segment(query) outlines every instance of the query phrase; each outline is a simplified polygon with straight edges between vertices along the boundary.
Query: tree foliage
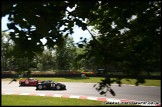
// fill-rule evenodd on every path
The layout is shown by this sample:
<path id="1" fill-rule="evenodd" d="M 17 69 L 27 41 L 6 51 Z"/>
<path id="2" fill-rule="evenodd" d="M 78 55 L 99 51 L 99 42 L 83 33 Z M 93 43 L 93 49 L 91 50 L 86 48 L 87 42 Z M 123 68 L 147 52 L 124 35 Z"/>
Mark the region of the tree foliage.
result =
<path id="1" fill-rule="evenodd" d="M 161 1 L 142 1 L 144 2 L 135 1 L 133 2 L 109 2 L 105 3 L 101 2 L 101 7 L 96 11 L 94 13 L 90 19 L 89 24 L 95 26 L 99 33 L 96 37 L 96 40 L 90 41 L 87 47 L 87 56 L 92 57 L 100 61 L 100 64 L 104 65 L 104 68 L 109 71 L 114 69 L 118 71 L 123 72 L 128 75 L 134 76 L 137 80 L 136 85 L 140 83 L 145 83 L 144 79 L 138 78 L 138 76 L 144 71 L 148 73 L 156 71 L 160 71 L 160 43 L 161 19 L 160 21 L 161 16 L 160 11 L 161 13 L 161 7 L 160 9 Z M 113 80 L 108 82 L 102 82 L 106 85 L 106 84 L 114 82 Z M 122 83 L 119 79 L 114 81 L 118 83 Z M 102 86 L 100 84 L 100 89 Z"/>
<path id="2" fill-rule="evenodd" d="M 11 40 L 10 39 L 9 35 L 3 32 L 1 32 L 2 37 L 1 35 L 2 38 L 1 41 L 2 39 L 1 44 L 1 52 L 2 50 L 1 55 L 1 60 L 2 58 L 1 66 L 4 68 L 1 70 L 9 70 L 10 65 L 11 67 L 11 62 L 10 64 L 12 57 L 12 53 L 13 49 Z"/>
<path id="3" fill-rule="evenodd" d="M 75 60 L 77 56 L 76 49 L 76 47 L 73 42 L 73 39 L 69 37 L 65 38 L 65 40 L 62 46 L 60 47 L 56 47 L 56 57 L 57 69 L 62 70 L 68 70 L 77 68 Z"/>
<path id="4" fill-rule="evenodd" d="M 95 13 L 90 18 L 89 24 L 94 25 L 96 29 L 97 29 L 99 33 L 96 37 L 97 39 L 89 42 L 87 51 L 87 55 L 100 58 L 100 61 L 107 66 L 113 66 L 119 68 L 120 71 L 124 71 L 139 74 L 140 71 L 146 71 L 150 72 L 154 71 L 159 70 L 160 58 L 160 32 L 161 28 L 160 21 L 161 16 L 160 12 L 161 12 L 160 6 L 161 2 L 156 1 L 156 2 L 149 1 L 145 2 L 147 1 L 141 2 L 138 1 L 134 2 L 107 2 L 105 3 L 101 2 L 100 9 L 91 13 Z"/>

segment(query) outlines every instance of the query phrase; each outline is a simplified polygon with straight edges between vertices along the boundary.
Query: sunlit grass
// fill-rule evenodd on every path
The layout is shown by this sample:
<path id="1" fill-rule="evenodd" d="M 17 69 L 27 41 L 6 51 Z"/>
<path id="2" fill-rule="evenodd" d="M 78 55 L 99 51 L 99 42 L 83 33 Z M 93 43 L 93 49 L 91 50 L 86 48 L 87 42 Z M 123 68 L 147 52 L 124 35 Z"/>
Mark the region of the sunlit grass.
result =
<path id="1" fill-rule="evenodd" d="M 62 97 L 60 98 L 44 96 L 32 96 L 16 95 L 2 95 L 1 104 L 3 106 L 134 106 L 132 105 L 128 105 L 124 104 L 126 105 L 121 104 L 123 105 L 117 104 L 106 104 L 106 102 L 99 101 L 93 100 L 80 99 L 70 98 L 62 98 Z"/>
<path id="2" fill-rule="evenodd" d="M 88 100 L 82 99 L 66 98 L 57 98 L 53 97 L 41 96 L 32 96 L 16 95 L 2 95 L 2 106 L 77 106 L 75 105 L 80 106 L 93 106 L 102 105 L 102 102 L 98 101 Z"/>

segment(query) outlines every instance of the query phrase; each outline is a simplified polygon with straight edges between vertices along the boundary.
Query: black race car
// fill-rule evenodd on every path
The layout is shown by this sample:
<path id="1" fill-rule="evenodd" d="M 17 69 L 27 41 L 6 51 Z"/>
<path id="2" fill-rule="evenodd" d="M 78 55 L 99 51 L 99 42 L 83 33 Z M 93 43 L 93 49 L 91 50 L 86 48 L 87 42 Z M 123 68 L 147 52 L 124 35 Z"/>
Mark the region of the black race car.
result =
<path id="1" fill-rule="evenodd" d="M 55 82 L 51 80 L 45 80 L 47 81 L 43 81 L 37 84 L 36 86 L 36 90 L 66 90 L 66 85 L 64 84 Z"/>

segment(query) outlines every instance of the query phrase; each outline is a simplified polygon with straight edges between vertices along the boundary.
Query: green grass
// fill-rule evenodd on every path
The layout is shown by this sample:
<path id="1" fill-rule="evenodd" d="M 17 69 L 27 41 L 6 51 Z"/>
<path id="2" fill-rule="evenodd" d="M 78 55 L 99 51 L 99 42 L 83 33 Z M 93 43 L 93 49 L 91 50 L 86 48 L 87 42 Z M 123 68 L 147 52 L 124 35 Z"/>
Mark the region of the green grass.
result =
<path id="1" fill-rule="evenodd" d="M 82 99 L 66 98 L 57 98 L 53 97 L 41 96 L 31 96 L 15 95 L 2 95 L 2 106 L 77 106 L 75 105 L 82 106 L 87 106 L 85 105 L 93 106 L 102 105 L 102 102 L 98 101 L 88 100 Z"/>
<path id="2" fill-rule="evenodd" d="M 95 83 L 99 82 L 103 79 L 105 78 L 101 77 L 90 77 L 86 78 L 78 77 L 58 77 L 48 78 L 45 77 L 41 78 L 37 78 L 35 79 L 42 80 L 53 80 L 57 82 L 78 82 L 91 83 Z M 155 80 L 149 79 L 145 79 L 146 82 L 144 84 L 140 84 L 138 85 L 151 86 L 159 86 L 160 88 L 161 84 L 161 80 Z M 134 79 L 129 79 L 129 83 L 126 79 L 123 79 L 121 80 L 122 84 L 126 84 L 135 85 L 135 82 L 138 80 Z M 11 79 L 8 78 L 4 79 L 1 80 L 5 80 L 3 81 L 8 80 L 10 81 Z"/>
<path id="3" fill-rule="evenodd" d="M 138 85 L 151 86 L 156 86 L 160 87 L 161 85 L 161 80 L 157 80 L 145 79 L 145 83 L 144 84 L 140 84 Z M 135 85 L 135 84 L 137 80 L 135 79 L 129 79 L 129 83 L 126 79 L 122 79 L 122 83 L 125 84 Z"/>
<path id="4" fill-rule="evenodd" d="M 114 104 L 113 105 L 111 104 L 112 105 L 108 104 L 110 105 L 104 103 L 104 102 L 92 100 L 81 99 L 67 98 L 59 98 L 43 96 L 32 96 L 16 95 L 2 95 L 2 97 L 0 98 L 2 98 L 1 102 L 2 106 L 113 106 L 115 105 Z M 122 105 L 120 105 L 120 106 L 124 106 Z M 119 105 L 117 105 L 114 106 L 117 106 Z"/>
<path id="5" fill-rule="evenodd" d="M 100 82 L 101 79 L 103 79 L 103 77 L 89 77 L 85 78 L 81 77 L 55 77 L 51 78 L 37 78 L 35 79 L 44 80 L 53 80 L 59 82 L 80 82 L 89 83 L 93 83 Z"/>

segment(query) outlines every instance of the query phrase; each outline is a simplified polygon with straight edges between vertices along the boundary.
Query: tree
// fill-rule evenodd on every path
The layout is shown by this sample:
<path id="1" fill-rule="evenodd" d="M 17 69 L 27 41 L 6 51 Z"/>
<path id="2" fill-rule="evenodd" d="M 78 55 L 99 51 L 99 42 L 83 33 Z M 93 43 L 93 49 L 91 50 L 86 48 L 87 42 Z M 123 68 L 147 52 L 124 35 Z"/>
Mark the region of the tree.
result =
<path id="1" fill-rule="evenodd" d="M 12 64 L 11 65 L 12 58 L 11 54 L 12 56 L 13 44 L 8 34 L 4 32 L 1 32 L 2 38 L 1 46 L 2 54 L 1 52 L 2 63 L 1 61 L 2 67 L 2 71 L 5 70 L 10 70 L 10 68 Z"/>
<path id="2" fill-rule="evenodd" d="M 20 51 L 20 53 L 24 55 L 22 56 L 27 56 L 32 58 L 35 54 L 35 52 L 42 52 L 43 50 L 43 45 L 41 41 L 40 41 L 44 36 L 47 40 L 47 44 L 44 44 L 49 47 L 53 47 L 53 45 L 58 44 L 56 45 L 61 45 L 63 40 L 62 35 L 62 31 L 60 31 L 60 27 L 66 23 L 67 23 L 67 20 L 63 20 L 67 6 L 70 4 L 63 1 L 59 1 L 61 2 L 33 2 L 33 5 L 31 5 L 31 2 L 2 2 L 2 16 L 4 16 L 9 13 L 9 17 L 8 19 L 12 22 L 7 25 L 9 29 L 13 29 L 15 31 L 10 33 L 11 39 L 15 42 L 16 46 L 15 48 Z M 58 10 L 56 11 L 50 11 L 52 10 Z M 25 4 L 26 6 L 23 5 Z"/>
<path id="3" fill-rule="evenodd" d="M 77 55 L 76 54 L 76 47 L 73 42 L 72 38 L 68 37 L 67 37 L 64 42 L 62 46 L 61 47 L 57 47 L 56 50 L 56 60 L 57 66 L 59 70 L 69 70 L 73 68 L 77 68 L 75 66 L 75 59 Z"/>
<path id="4" fill-rule="evenodd" d="M 53 70 L 56 69 L 56 58 L 55 53 L 53 49 L 45 49 L 42 54 L 37 54 L 36 57 L 36 61 L 38 70 L 43 71 Z"/>
<path id="5" fill-rule="evenodd" d="M 149 72 L 156 71 L 160 68 L 160 29 L 161 31 L 160 18 L 161 18 L 160 11 L 161 11 L 160 6 L 161 2 L 159 1 L 151 2 L 153 1 L 147 1 L 141 2 L 137 1 L 131 2 L 114 2 L 99 2 L 100 6 L 99 6 L 98 10 L 92 10 L 88 16 L 88 24 L 95 26 L 99 33 L 95 35 L 91 33 L 93 40 L 88 43 L 87 50 L 86 54 L 90 57 L 95 57 L 99 60 L 100 64 L 105 65 L 105 69 L 108 66 L 115 67 L 119 68 L 119 70 L 127 73 L 136 74 L 140 74 L 141 71 L 145 71 Z M 82 5 L 75 10 L 80 11 L 86 5 Z M 77 13 L 83 18 L 85 17 L 79 14 L 88 14 L 86 13 Z M 150 51 L 150 49 L 153 50 L 154 51 Z"/>

